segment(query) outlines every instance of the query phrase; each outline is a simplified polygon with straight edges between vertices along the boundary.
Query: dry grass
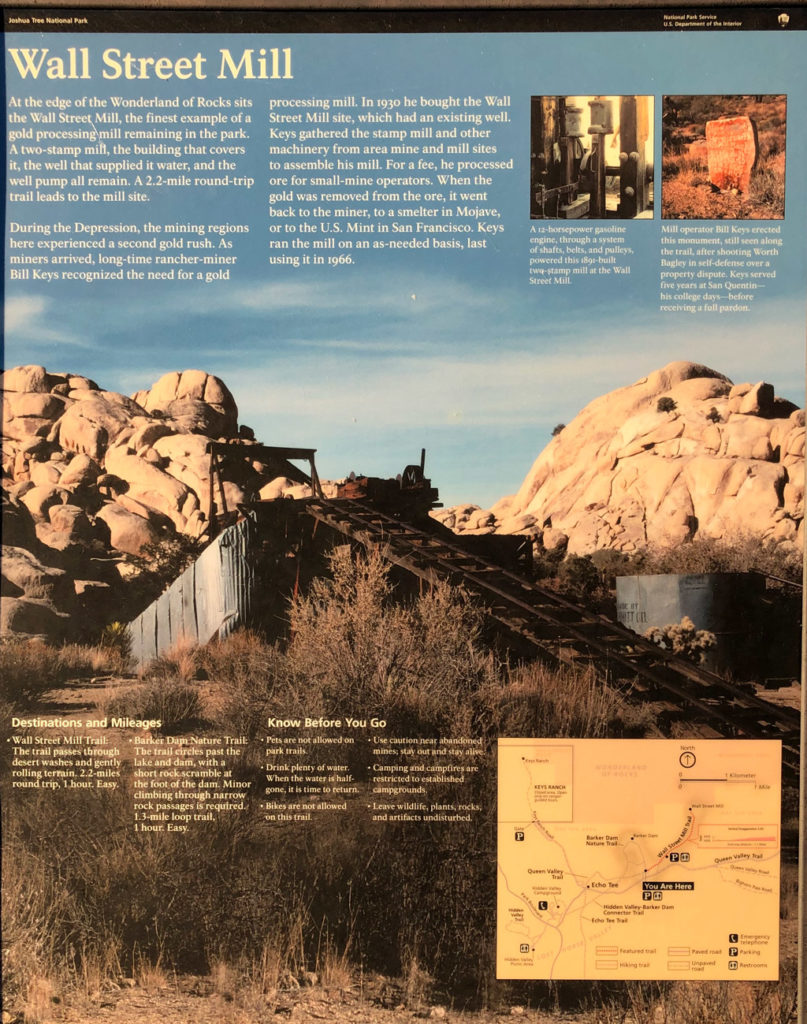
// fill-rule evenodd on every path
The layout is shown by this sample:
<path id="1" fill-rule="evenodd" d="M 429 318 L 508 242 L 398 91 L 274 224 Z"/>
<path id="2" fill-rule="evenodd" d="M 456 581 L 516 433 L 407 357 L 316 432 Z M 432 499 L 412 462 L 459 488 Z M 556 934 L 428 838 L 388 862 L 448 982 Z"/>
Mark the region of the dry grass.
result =
<path id="1" fill-rule="evenodd" d="M 275 999 L 287 970 L 286 958 L 276 944 L 265 941 L 259 953 L 251 962 L 249 971 L 250 987 L 270 999 Z"/>
<path id="2" fill-rule="evenodd" d="M 434 978 L 419 962 L 416 956 L 412 956 L 406 966 L 403 977 L 403 993 L 406 1005 L 411 1008 L 417 1009 L 426 1005 L 430 1002 L 434 988 Z"/>
<path id="3" fill-rule="evenodd" d="M 0 643 L 0 699 L 24 706 L 32 705 L 46 693 L 72 679 L 89 677 L 95 675 L 125 672 L 126 662 L 118 650 L 100 645 L 91 646 L 71 644 L 60 647 L 53 647 L 39 640 L 4 638 Z"/>
<path id="4" fill-rule="evenodd" d="M 229 1001 L 233 1000 L 240 986 L 240 980 L 236 971 L 227 963 L 221 960 L 216 960 L 211 965 L 209 977 L 215 994 Z"/>
<path id="5" fill-rule="evenodd" d="M 96 1000 L 103 989 L 107 987 L 111 979 L 122 977 L 122 972 L 119 957 L 119 943 L 112 942 L 100 948 L 86 948 L 82 951 L 76 973 L 77 982 L 75 986 L 80 996 L 87 1000 Z"/>
<path id="6" fill-rule="evenodd" d="M 139 956 L 135 964 L 134 977 L 135 983 L 148 994 L 156 994 L 169 988 L 171 984 L 171 978 L 161 965 L 160 958 L 155 962 L 145 956 Z"/>
<path id="7" fill-rule="evenodd" d="M 780 878 L 780 918 L 784 921 L 798 918 L 799 887 L 797 865 L 784 863 L 781 867 Z"/>
<path id="8" fill-rule="evenodd" d="M 631 718 L 632 728 L 636 727 L 635 710 L 628 711 L 624 698 L 615 691 L 603 685 L 592 669 L 551 668 L 538 662 L 513 669 L 506 685 L 497 684 L 482 693 L 484 704 L 490 717 L 489 727 L 491 736 L 603 737 L 612 733 L 614 724 L 627 712 Z"/>
<path id="9" fill-rule="evenodd" d="M 36 986 L 37 979 L 49 976 L 61 968 L 60 958 L 54 946 L 54 932 L 62 918 L 62 902 L 65 896 L 40 860 L 15 846 L 5 844 L 3 854 L 2 917 L 3 923 L 3 957 L 2 961 L 4 988 L 8 996 L 28 999 L 28 995 Z"/>
<path id="10" fill-rule="evenodd" d="M 104 712 L 111 717 L 122 717 L 148 721 L 160 721 L 163 733 L 177 733 L 204 725 L 204 704 L 199 688 L 173 679 L 157 679 L 115 694 L 105 702 Z"/>
<path id="11" fill-rule="evenodd" d="M 43 975 L 35 975 L 30 980 L 27 986 L 23 1012 L 25 1024 L 41 1024 L 52 1017 L 54 1003 L 58 1003 L 60 1000 L 56 993 L 58 988 L 52 979 Z"/>
<path id="12" fill-rule="evenodd" d="M 629 1023 L 634 1024 L 788 1024 L 796 1006 L 795 972 L 788 972 L 781 982 L 680 982 L 668 983 L 646 982 L 629 982 L 625 984 L 624 999 L 607 1001 L 602 1007 L 600 1019 L 603 1024 Z"/>
<path id="13" fill-rule="evenodd" d="M 141 678 L 151 680 L 170 680 L 186 684 L 195 678 L 199 668 L 202 656 L 202 652 L 197 643 L 187 639 L 182 639 L 161 655 L 147 664 L 139 673 Z"/>
<path id="14" fill-rule="evenodd" d="M 329 992 L 341 993 L 351 988 L 353 979 L 354 965 L 352 961 L 352 941 L 348 940 L 341 948 L 329 937 L 328 936 L 317 954 L 315 970 L 320 984 Z"/>

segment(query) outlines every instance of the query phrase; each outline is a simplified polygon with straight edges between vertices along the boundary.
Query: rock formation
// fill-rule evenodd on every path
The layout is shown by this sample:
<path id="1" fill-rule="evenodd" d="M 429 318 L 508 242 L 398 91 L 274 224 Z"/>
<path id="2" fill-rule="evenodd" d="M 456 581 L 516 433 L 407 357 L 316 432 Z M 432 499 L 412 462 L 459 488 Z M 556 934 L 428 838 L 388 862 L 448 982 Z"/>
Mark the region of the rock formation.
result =
<path id="1" fill-rule="evenodd" d="M 688 362 L 674 362 L 631 385 L 597 398 L 553 438 L 534 463 L 517 493 L 499 500 L 488 512 L 471 505 L 434 512 L 435 517 L 457 532 L 533 534 L 544 551 L 563 547 L 573 554 L 587 554 L 603 547 L 631 553 L 647 546 L 671 547 L 700 536 L 730 541 L 734 536 L 754 536 L 792 551 L 803 547 L 805 413 L 791 403 L 776 397 L 770 383 L 733 385 L 726 377 L 706 367 Z"/>
<path id="2" fill-rule="evenodd" d="M 131 397 L 101 389 L 91 379 L 67 373 L 50 373 L 40 366 L 23 366 L 7 370 L 2 376 L 3 409 L 2 418 L 3 536 L 1 631 L 42 635 L 53 639 L 65 635 L 76 620 L 105 621 L 114 609 L 122 578 L 131 575 L 129 560 L 163 539 L 183 535 L 197 540 L 206 531 L 210 498 L 208 441 L 240 438 L 248 447 L 253 432 L 238 425 L 238 411 L 232 395 L 220 379 L 197 369 L 163 375 L 152 387 Z M 230 511 L 252 493 L 304 496 L 305 487 L 277 475 L 257 458 L 223 467 L 223 492 Z M 222 511 L 218 487 L 213 499 L 217 513 Z"/>

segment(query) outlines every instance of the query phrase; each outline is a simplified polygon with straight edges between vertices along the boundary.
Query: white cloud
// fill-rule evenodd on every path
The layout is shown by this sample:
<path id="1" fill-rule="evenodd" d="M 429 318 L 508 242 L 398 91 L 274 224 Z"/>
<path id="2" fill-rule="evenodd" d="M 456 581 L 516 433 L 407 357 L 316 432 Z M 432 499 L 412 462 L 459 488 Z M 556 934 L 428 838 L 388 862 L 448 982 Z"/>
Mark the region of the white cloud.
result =
<path id="1" fill-rule="evenodd" d="M 418 343 L 381 346 L 370 356 L 351 358 L 351 342 L 311 342 L 253 361 L 248 370 L 235 367 L 226 375 L 244 416 L 255 426 L 266 418 L 316 420 L 324 431 L 344 423 L 376 424 L 385 428 L 411 426 L 503 426 L 526 425 L 552 419 L 571 420 L 591 399 L 636 380 L 673 360 L 687 360 L 704 364 L 736 381 L 768 379 L 779 393 L 800 402 L 804 371 L 802 348 L 793 344 L 793 329 L 784 327 L 780 330 L 769 331 L 762 345 L 760 324 L 754 320 L 717 320 L 691 334 L 678 318 L 649 334 L 644 325 L 579 336 L 567 328 L 550 336 L 522 336 L 501 346 L 494 342 L 447 350 Z"/>
<path id="2" fill-rule="evenodd" d="M 54 301 L 46 296 L 38 295 L 11 297 L 5 302 L 4 321 L 7 351 L 12 351 L 16 348 L 25 348 L 27 342 L 43 344 L 49 347 L 60 345 L 83 348 L 94 347 L 91 343 L 78 337 L 74 332 L 64 328 L 63 322 L 58 313 L 53 313 Z"/>
<path id="3" fill-rule="evenodd" d="M 5 331 L 28 329 L 32 322 L 36 321 L 45 310 L 48 301 L 42 296 L 22 296 L 15 298 L 11 298 L 5 304 Z"/>

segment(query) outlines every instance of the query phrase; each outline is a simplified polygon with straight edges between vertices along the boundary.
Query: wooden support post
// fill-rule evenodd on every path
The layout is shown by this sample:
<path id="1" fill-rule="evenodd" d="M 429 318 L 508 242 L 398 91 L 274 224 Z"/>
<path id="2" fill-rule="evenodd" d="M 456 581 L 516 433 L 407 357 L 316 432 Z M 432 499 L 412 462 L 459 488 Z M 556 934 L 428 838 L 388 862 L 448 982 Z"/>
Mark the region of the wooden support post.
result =
<path id="1" fill-rule="evenodd" d="M 215 499 L 214 495 L 216 468 L 217 457 L 215 452 L 210 451 L 209 480 L 208 525 L 207 533 L 211 540 L 215 538 L 218 532 L 215 508 Z"/>
<path id="2" fill-rule="evenodd" d="M 606 177 L 605 160 L 605 134 L 597 133 L 592 136 L 592 156 L 594 183 L 591 200 L 591 219 L 605 219 L 606 215 L 605 182 Z"/>
<path id="3" fill-rule="evenodd" d="M 215 467 L 215 468 L 220 500 L 222 515 L 226 516 L 228 511 L 227 506 L 226 499 L 224 491 L 220 464 L 217 457 Z"/>
<path id="4" fill-rule="evenodd" d="M 647 171 L 645 156 L 645 145 L 649 128 L 646 112 L 647 97 L 623 96 L 620 99 L 620 139 L 621 143 L 620 162 L 620 198 L 619 215 L 623 218 L 632 218 L 643 212 L 648 206 L 648 196 Z"/>
<path id="5" fill-rule="evenodd" d="M 312 493 L 319 498 L 324 498 L 324 494 L 322 490 L 321 484 L 315 464 L 313 454 L 309 460 L 311 485 Z"/>

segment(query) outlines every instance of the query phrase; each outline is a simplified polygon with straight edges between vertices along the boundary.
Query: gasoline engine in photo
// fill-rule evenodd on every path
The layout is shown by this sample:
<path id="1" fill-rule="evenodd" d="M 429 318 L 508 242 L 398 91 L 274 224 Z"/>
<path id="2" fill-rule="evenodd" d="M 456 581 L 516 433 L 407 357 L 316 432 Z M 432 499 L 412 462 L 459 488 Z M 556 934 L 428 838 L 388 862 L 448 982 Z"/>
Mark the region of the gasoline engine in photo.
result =
<path id="1" fill-rule="evenodd" d="M 653 203 L 652 124 L 652 96 L 608 96 L 586 97 L 532 96 L 531 121 L 531 198 L 530 215 L 532 219 L 630 219 L 651 215 Z"/>

